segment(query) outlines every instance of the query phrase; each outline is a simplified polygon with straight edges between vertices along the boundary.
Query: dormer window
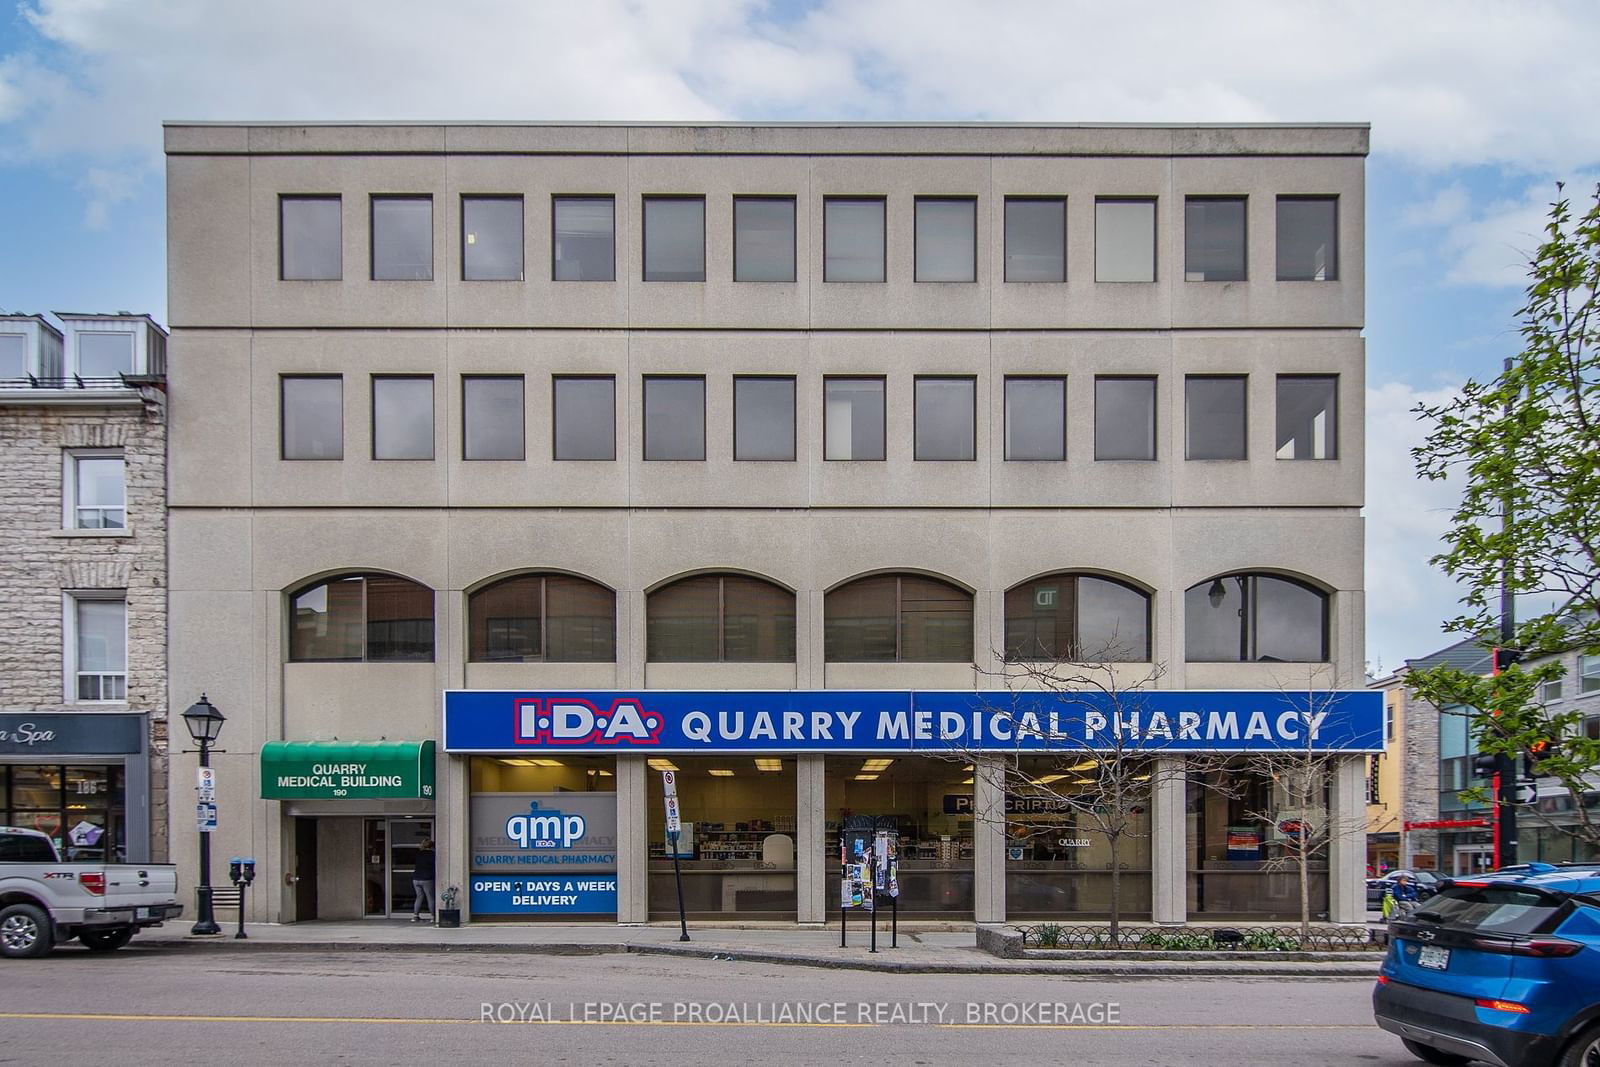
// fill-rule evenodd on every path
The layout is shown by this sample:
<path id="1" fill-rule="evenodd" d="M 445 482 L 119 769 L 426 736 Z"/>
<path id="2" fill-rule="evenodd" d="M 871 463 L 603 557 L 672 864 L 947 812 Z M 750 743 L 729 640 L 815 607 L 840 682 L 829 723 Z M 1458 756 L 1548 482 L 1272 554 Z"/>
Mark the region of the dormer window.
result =
<path id="1" fill-rule="evenodd" d="M 20 333 L 0 333 L 0 380 L 26 378 L 29 372 L 27 336 Z"/>
<path id="2" fill-rule="evenodd" d="M 82 378 L 115 378 L 122 374 L 135 374 L 135 335 L 130 332 L 84 332 L 76 335 L 76 374 Z"/>

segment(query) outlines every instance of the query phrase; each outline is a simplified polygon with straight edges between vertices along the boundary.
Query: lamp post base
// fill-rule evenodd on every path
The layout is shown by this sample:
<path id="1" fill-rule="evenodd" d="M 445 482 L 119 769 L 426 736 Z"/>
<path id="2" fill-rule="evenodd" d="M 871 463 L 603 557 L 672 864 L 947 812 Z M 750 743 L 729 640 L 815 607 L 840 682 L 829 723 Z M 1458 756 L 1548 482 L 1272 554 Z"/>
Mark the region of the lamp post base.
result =
<path id="1" fill-rule="evenodd" d="M 220 926 L 215 921 L 212 898 L 212 888 L 208 885 L 197 886 L 197 920 L 192 927 L 190 932 L 194 935 L 213 935 L 222 933 Z"/>

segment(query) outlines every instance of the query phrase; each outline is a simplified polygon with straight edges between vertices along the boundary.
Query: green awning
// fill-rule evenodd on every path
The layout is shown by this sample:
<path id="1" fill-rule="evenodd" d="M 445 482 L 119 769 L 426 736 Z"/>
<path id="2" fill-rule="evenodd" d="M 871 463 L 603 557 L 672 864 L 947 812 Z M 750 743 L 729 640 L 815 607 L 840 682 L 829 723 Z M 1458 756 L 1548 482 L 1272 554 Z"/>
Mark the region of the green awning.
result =
<path id="1" fill-rule="evenodd" d="M 281 741 L 265 743 L 261 753 L 262 798 L 270 799 L 432 799 L 434 795 L 435 743 L 431 740 L 413 742 L 395 741 Z"/>

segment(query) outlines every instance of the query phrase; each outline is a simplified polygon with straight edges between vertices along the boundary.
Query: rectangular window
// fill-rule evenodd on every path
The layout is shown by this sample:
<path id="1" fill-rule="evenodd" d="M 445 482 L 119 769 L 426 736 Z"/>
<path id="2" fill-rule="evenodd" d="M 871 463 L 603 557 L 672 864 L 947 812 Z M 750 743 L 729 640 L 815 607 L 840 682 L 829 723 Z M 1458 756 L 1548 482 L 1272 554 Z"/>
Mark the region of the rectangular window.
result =
<path id="1" fill-rule="evenodd" d="M 1156 275 L 1156 200 L 1147 198 L 1133 199 L 1101 199 L 1096 201 L 1096 233 L 1095 238 L 1096 282 L 1154 282 Z"/>
<path id="2" fill-rule="evenodd" d="M 522 197 L 513 195 L 465 196 L 461 198 L 462 221 L 462 280 L 500 280 L 519 281 L 524 279 L 524 203 Z"/>
<path id="3" fill-rule="evenodd" d="M 372 455 L 375 460 L 430 460 L 434 458 L 434 435 L 433 380 L 431 376 L 376 376 L 372 377 Z"/>
<path id="4" fill-rule="evenodd" d="M 705 276 L 705 199 L 698 196 L 645 196 L 643 202 L 643 280 L 666 282 L 704 282 Z"/>
<path id="5" fill-rule="evenodd" d="M 1246 197 L 1188 197 L 1185 203 L 1185 280 L 1190 281 L 1241 281 L 1246 279 Z"/>
<path id="6" fill-rule="evenodd" d="M 750 376 L 734 376 L 734 459 L 741 461 L 792 461 L 796 459 L 796 379 L 792 377 Z"/>
<path id="7" fill-rule="evenodd" d="M 928 461 L 965 461 L 975 459 L 975 377 L 915 377 L 914 384 L 914 459 Z"/>
<path id="8" fill-rule="evenodd" d="M 556 376 L 553 383 L 554 429 L 554 459 L 561 460 L 614 461 L 616 455 L 615 380 L 611 376 Z"/>
<path id="9" fill-rule="evenodd" d="M 884 282 L 886 275 L 885 217 L 886 203 L 883 198 L 860 198 L 828 197 L 824 200 L 824 282 Z"/>
<path id="10" fill-rule="evenodd" d="M 1246 406 L 1247 380 L 1245 376 L 1188 376 L 1185 381 L 1185 422 L 1186 458 L 1193 460 L 1242 460 L 1246 458 Z"/>
<path id="11" fill-rule="evenodd" d="M 1585 694 L 1600 691 L 1600 656 L 1590 656 L 1586 655 L 1579 657 L 1580 693 Z"/>
<path id="12" fill-rule="evenodd" d="M 65 454 L 64 484 L 67 498 L 64 517 L 64 527 L 70 529 L 97 530 L 118 530 L 126 528 L 125 460 L 121 453 L 92 451 L 73 451 Z"/>
<path id="13" fill-rule="evenodd" d="M 281 380 L 281 455 L 284 460 L 342 460 L 342 377 L 333 376 L 284 376 Z"/>
<path id="14" fill-rule="evenodd" d="M 1276 457 L 1281 460 L 1337 459 L 1337 376 L 1280 375 L 1276 384 Z"/>
<path id="15" fill-rule="evenodd" d="M 974 282 L 976 278 L 976 199 L 969 197 L 916 197 L 915 202 L 915 280 L 919 282 Z"/>
<path id="16" fill-rule="evenodd" d="M 0 334 L 0 380 L 25 378 L 30 374 L 27 347 L 27 336 L 22 334 Z"/>
<path id="17" fill-rule="evenodd" d="M 705 454 L 705 378 L 700 376 L 644 376 L 643 383 L 644 436 L 642 457 L 648 461 L 704 461 Z"/>
<path id="18" fill-rule="evenodd" d="M 70 644 L 66 658 L 73 666 L 70 702 L 126 702 L 127 666 L 126 601 L 122 598 L 76 596 L 70 598 L 69 634 Z"/>
<path id="19" fill-rule="evenodd" d="M 1063 282 L 1067 280 L 1066 263 L 1066 198 L 1007 197 L 1004 206 L 1005 282 Z"/>
<path id="20" fill-rule="evenodd" d="M 373 280 L 431 280 L 433 276 L 433 241 L 432 200 L 430 196 L 376 196 L 371 197 L 371 263 Z"/>
<path id="21" fill-rule="evenodd" d="M 886 452 L 885 401 L 885 379 L 881 377 L 868 378 L 825 378 L 824 383 L 824 451 L 826 460 L 884 460 Z"/>
<path id="22" fill-rule="evenodd" d="M 1544 703 L 1561 699 L 1563 694 L 1563 680 L 1557 679 L 1542 683 L 1540 699 Z"/>
<path id="23" fill-rule="evenodd" d="M 1156 456 L 1155 436 L 1156 422 L 1156 379 L 1152 377 L 1097 377 L 1095 381 L 1095 460 L 1154 460 Z"/>
<path id="24" fill-rule="evenodd" d="M 77 361 L 76 374 L 84 378 L 116 378 L 119 374 L 135 374 L 135 335 L 127 332 L 76 332 Z"/>
<path id="25" fill-rule="evenodd" d="M 342 251 L 341 200 L 339 196 L 285 196 L 280 197 L 280 277 L 284 280 L 339 280 L 342 276 Z"/>
<path id="26" fill-rule="evenodd" d="M 1338 279 L 1337 232 L 1337 196 L 1280 196 L 1276 202 L 1277 280 L 1300 281 L 1332 281 Z"/>
<path id="27" fill-rule="evenodd" d="M 735 196 L 734 201 L 734 281 L 739 282 L 794 282 L 796 277 L 796 199 L 788 196 Z"/>
<path id="28" fill-rule="evenodd" d="M 1060 461 L 1066 459 L 1066 379 L 1062 377 L 1006 377 L 1005 382 L 1005 459 L 1009 461 Z"/>
<path id="29" fill-rule="evenodd" d="M 615 281 L 615 202 L 612 196 L 574 196 L 553 196 L 552 205 L 553 227 L 553 278 L 557 281 Z"/>
<path id="30" fill-rule="evenodd" d="M 463 459 L 468 460 L 523 460 L 525 456 L 525 425 L 524 380 L 521 376 L 464 376 L 462 382 L 463 412 Z"/>

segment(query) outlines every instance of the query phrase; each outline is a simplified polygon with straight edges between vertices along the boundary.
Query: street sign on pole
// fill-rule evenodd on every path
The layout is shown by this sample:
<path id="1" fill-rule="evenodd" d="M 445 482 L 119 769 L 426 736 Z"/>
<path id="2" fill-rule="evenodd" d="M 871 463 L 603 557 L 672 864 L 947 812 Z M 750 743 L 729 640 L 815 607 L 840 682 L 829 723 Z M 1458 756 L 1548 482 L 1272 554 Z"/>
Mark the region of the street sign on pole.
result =
<path id="1" fill-rule="evenodd" d="M 214 832 L 217 827 L 218 811 L 216 803 L 203 802 L 197 804 L 197 829 L 203 833 Z"/>
<path id="2" fill-rule="evenodd" d="M 685 904 L 682 885 L 678 841 L 681 828 L 681 816 L 676 786 L 676 779 L 674 770 L 662 770 L 666 819 L 666 833 L 673 862 L 680 917 L 680 942 L 691 941 L 687 930 Z"/>
<path id="3" fill-rule="evenodd" d="M 208 767 L 197 768 L 197 800 L 201 803 L 212 803 L 215 799 L 215 788 L 216 782 L 215 769 Z"/>

